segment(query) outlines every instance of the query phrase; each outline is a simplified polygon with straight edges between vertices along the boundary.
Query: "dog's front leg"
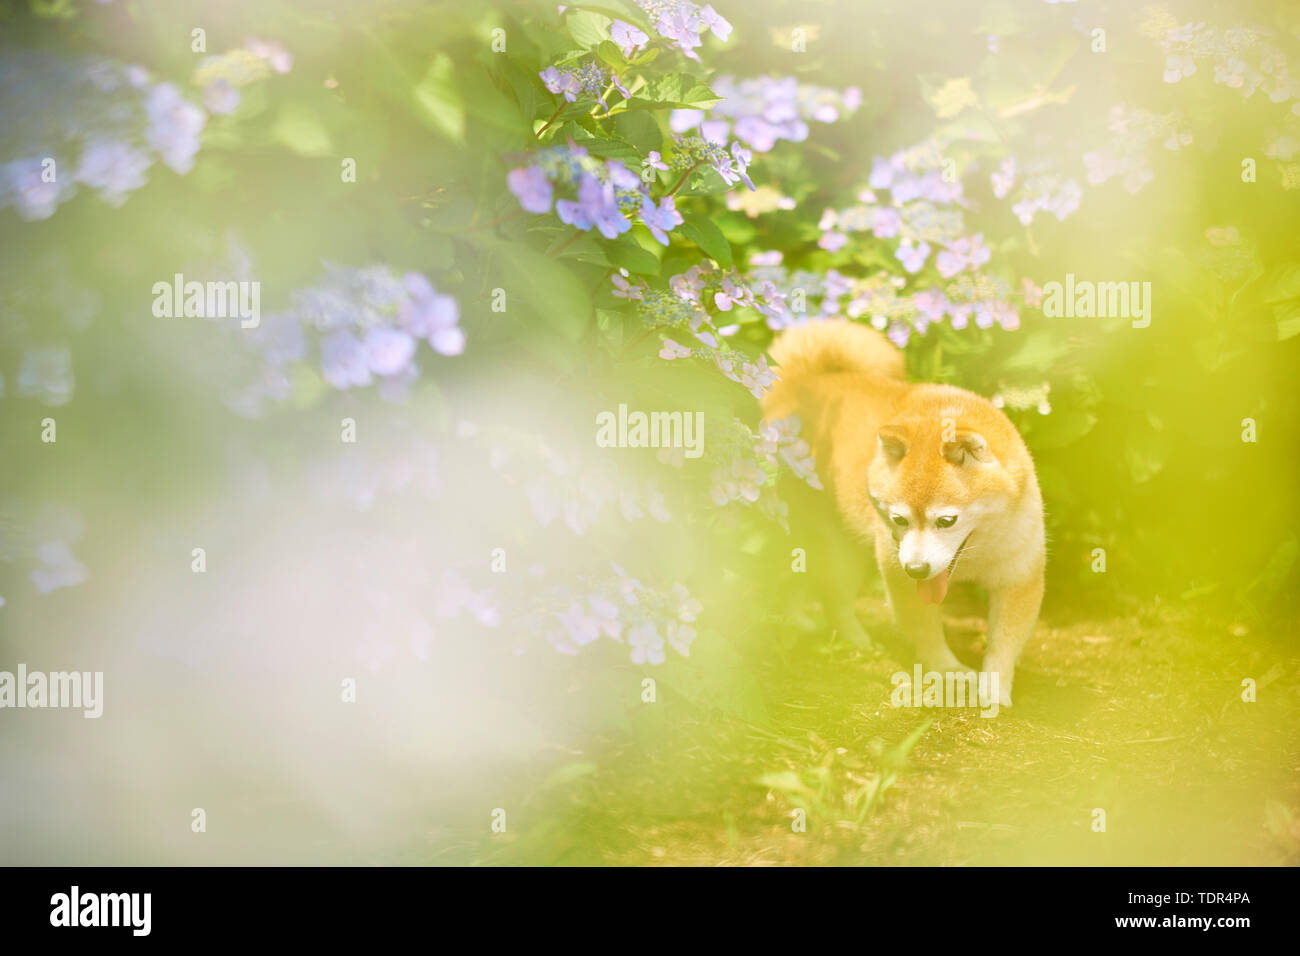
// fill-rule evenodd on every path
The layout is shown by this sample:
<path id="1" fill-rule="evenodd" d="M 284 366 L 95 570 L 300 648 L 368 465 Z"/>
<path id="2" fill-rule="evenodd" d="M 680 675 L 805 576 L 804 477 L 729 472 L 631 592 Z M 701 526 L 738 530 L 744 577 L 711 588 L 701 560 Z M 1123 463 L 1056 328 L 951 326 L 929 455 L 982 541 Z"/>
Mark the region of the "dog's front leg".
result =
<path id="1" fill-rule="evenodd" d="M 839 634 L 861 649 L 869 649 L 872 643 L 857 617 L 855 607 L 857 596 L 867 576 L 870 559 L 869 550 L 857 540 L 852 540 L 837 528 L 823 526 L 823 531 L 819 538 L 815 538 L 809 554 L 814 564 L 825 604 L 832 624 Z"/>
<path id="2" fill-rule="evenodd" d="M 982 670 L 992 678 L 996 675 L 1000 705 L 1011 706 L 1011 693 L 1016 663 L 1036 624 L 1044 591 L 1043 569 L 1039 568 L 1028 581 L 1015 585 L 991 590 L 987 647 Z"/>

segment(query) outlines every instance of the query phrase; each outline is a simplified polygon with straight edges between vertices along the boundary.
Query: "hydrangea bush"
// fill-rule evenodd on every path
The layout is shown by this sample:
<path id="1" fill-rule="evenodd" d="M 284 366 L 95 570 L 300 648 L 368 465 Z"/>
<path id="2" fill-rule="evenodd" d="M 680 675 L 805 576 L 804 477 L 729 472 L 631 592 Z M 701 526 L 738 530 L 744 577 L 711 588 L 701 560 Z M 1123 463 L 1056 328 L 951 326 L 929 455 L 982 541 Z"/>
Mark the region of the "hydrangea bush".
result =
<path id="1" fill-rule="evenodd" d="M 0 139 L 0 208 L 11 207 L 25 220 L 47 219 L 82 186 L 113 206 L 119 206 L 147 182 L 150 169 L 158 162 L 183 175 L 192 170 L 207 117 L 204 111 L 184 96 L 175 83 L 154 81 L 144 68 L 94 57 L 71 58 L 19 49 L 0 55 L 0 113 L 6 120 Z"/>
<path id="2" fill-rule="evenodd" d="M 910 375 L 986 393 L 1017 422 L 1039 462 L 1054 537 L 1053 574 L 1100 601 L 1151 589 L 1233 597 L 1264 613 L 1294 569 L 1297 541 L 1283 520 L 1230 579 L 1203 581 L 1209 564 L 1160 543 L 1171 489 L 1214 497 L 1254 467 L 1229 454 L 1237 422 L 1266 407 L 1280 433 L 1295 422 L 1295 396 L 1242 386 L 1241 361 L 1275 371 L 1300 333 L 1300 263 L 1277 218 L 1300 198 L 1300 93 L 1287 24 L 1182 20 L 1168 9 L 1108 5 L 1108 42 L 1126 44 L 1121 62 L 1072 4 L 1026 3 L 1004 17 L 932 25 L 943 40 L 911 59 L 899 37 L 863 31 L 855 4 L 828 7 L 815 42 L 781 10 L 669 0 L 603 0 L 596 4 L 406 5 L 377 18 L 361 7 L 329 14 L 275 7 L 254 29 L 211 38 L 212 51 L 162 50 L 144 64 L 129 42 L 149 23 L 189 36 L 191 11 L 152 4 L 84 4 L 77 55 L 10 40 L 0 55 L 0 207 L 17 242 L 6 268 L 0 394 L 7 422 L 138 392 L 163 408 L 176 399 L 286 432 L 401 420 L 388 442 L 360 442 L 343 457 L 307 452 L 303 480 L 319 506 L 372 513 L 391 501 L 479 520 L 477 531 L 393 542 L 394 554 L 428 547 L 426 618 L 506 641 L 514 653 L 615 654 L 620 663 L 651 667 L 691 656 L 728 626 L 712 608 L 734 605 L 739 555 L 796 547 L 783 492 L 793 482 L 821 489 L 800 421 L 761 422 L 757 403 L 780 376 L 765 354 L 776 333 L 795 324 L 839 317 L 877 327 L 906 354 Z M 227 320 L 149 325 L 141 290 L 183 271 L 187 277 L 261 281 L 264 312 L 254 329 Z M 1158 312 L 1146 339 L 1123 318 L 1068 321 L 1044 314 L 1044 286 L 1069 274 L 1154 282 Z M 592 450 L 590 412 L 625 404 L 700 414 L 706 438 L 698 461 L 676 448 Z M 97 569 L 73 555 L 67 533 L 3 551 L 40 593 L 71 588 Z M 1197 180 L 1223 190 L 1181 214 L 1170 234 L 1149 227 Z M 90 305 L 60 305 L 57 254 L 92 288 Z M 510 540 L 511 574 L 496 580 L 482 553 L 492 540 Z M 30 13 L 15 37 L 56 36 L 68 26 Z M 1089 573 L 1094 548 L 1111 549 L 1118 575 Z M 380 666 L 398 653 L 366 638 L 366 659 Z M 1265 131 L 1259 147 L 1233 145 L 1242 126 Z M 1243 192 L 1241 152 L 1251 151 L 1253 192 Z M 906 5 L 886 3 L 881 22 L 905 22 Z M 1099 69 L 1126 71 L 1121 99 Z M 759 620 L 771 595 L 746 593 Z M 488 382 L 511 401 L 482 399 Z"/>

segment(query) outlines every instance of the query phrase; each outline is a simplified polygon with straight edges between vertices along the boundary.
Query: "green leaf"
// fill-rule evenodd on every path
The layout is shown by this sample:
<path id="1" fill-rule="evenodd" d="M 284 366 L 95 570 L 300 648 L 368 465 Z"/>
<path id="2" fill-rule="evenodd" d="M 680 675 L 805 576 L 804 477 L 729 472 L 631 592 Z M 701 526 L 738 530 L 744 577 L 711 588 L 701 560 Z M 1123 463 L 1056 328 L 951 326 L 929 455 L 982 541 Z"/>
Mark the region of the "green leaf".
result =
<path id="1" fill-rule="evenodd" d="M 623 331 L 625 320 L 623 313 L 613 310 L 597 309 L 597 325 L 607 343 L 614 347 L 621 346 L 623 339 Z"/>
<path id="2" fill-rule="evenodd" d="M 1065 336 L 1049 331 L 1039 331 L 1028 336 L 1020 349 L 1005 361 L 1004 369 L 1009 370 L 1032 369 L 1038 371 L 1044 371 L 1051 368 L 1057 360 L 1070 351 L 1070 345 Z"/>
<path id="3" fill-rule="evenodd" d="M 454 82 L 454 65 L 450 57 L 441 52 L 433 60 L 423 78 L 413 89 L 414 101 L 422 116 L 431 126 L 456 143 L 463 143 L 466 123 L 466 113 L 463 99 Z"/>
<path id="4" fill-rule="evenodd" d="M 462 71 L 459 80 L 459 92 L 465 101 L 474 104 L 474 116 L 475 120 L 512 134 L 519 140 L 519 145 L 532 145 L 533 126 L 530 114 L 520 115 L 508 82 L 503 78 L 496 83 L 488 69 Z M 534 90 L 528 102 L 535 110 L 537 99 Z"/>
<path id="5" fill-rule="evenodd" d="M 1031 438 L 1032 445 L 1037 449 L 1061 448 L 1069 445 L 1082 438 L 1090 432 L 1097 422 L 1097 417 L 1091 413 L 1074 409 L 1062 408 L 1052 411 L 1048 416 L 1041 416 L 1033 419 Z"/>
<path id="6" fill-rule="evenodd" d="M 661 149 L 663 136 L 662 131 L 655 119 L 643 110 L 635 112 L 618 112 L 613 119 L 614 130 L 621 140 L 634 145 L 642 153 Z"/>
<path id="7" fill-rule="evenodd" d="M 277 116 L 271 132 L 272 138 L 299 155 L 318 157 L 328 155 L 332 152 L 332 142 L 328 131 L 315 113 L 301 104 L 286 103 Z"/>
<path id="8" fill-rule="evenodd" d="M 1279 268 L 1264 284 L 1261 295 L 1265 303 L 1270 304 L 1277 322 L 1278 341 L 1282 341 L 1300 333 L 1300 265 L 1291 263 Z"/>
<path id="9" fill-rule="evenodd" d="M 594 50 L 604 41 L 612 39 L 610 30 L 612 19 L 598 13 L 584 10 L 567 15 L 566 26 L 570 35 L 577 44 L 587 50 Z"/>
<path id="10" fill-rule="evenodd" d="M 591 54 L 587 49 L 578 49 L 567 52 L 561 56 L 554 58 L 554 65 L 558 68 L 563 68 L 575 64 L 579 61 L 585 60 Z"/>
<path id="11" fill-rule="evenodd" d="M 732 265 L 732 253 L 730 245 L 718 227 L 709 217 L 696 213 L 688 213 L 683 216 L 684 222 L 677 230 L 694 242 L 721 267 L 729 269 Z"/>
<path id="12" fill-rule="evenodd" d="M 589 235 L 575 241 L 563 249 L 561 255 L 557 258 L 572 259 L 580 263 L 597 265 L 605 270 L 610 270 L 616 267 L 610 260 L 605 249 L 596 239 Z M 562 243 L 566 239 L 560 238 L 556 244 Z"/>
<path id="13" fill-rule="evenodd" d="M 629 65 L 622 55 L 621 50 L 613 41 L 608 39 L 601 42 L 597 48 L 597 57 L 616 72 L 620 74 L 626 70 Z"/>
<path id="14" fill-rule="evenodd" d="M 1279 300 L 1287 300 L 1300 297 L 1300 264 L 1288 263 L 1278 267 L 1270 273 L 1267 279 L 1263 281 L 1262 297 L 1265 302 L 1275 302 Z"/>
<path id="15" fill-rule="evenodd" d="M 631 242 L 619 241 L 605 242 L 605 252 L 610 262 L 615 266 L 627 269 L 629 272 L 646 275 L 658 275 L 660 271 L 660 262 L 652 253 Z"/>
<path id="16" fill-rule="evenodd" d="M 518 304 L 528 309 L 565 339 L 572 342 L 580 338 L 593 312 L 592 299 L 582 281 L 560 260 L 551 258 L 523 243 L 486 238 L 478 240 L 497 254 L 497 261 L 490 284 L 510 289 L 510 307 Z"/>
<path id="17" fill-rule="evenodd" d="M 903 740 L 882 754 L 881 762 L 883 766 L 892 769 L 901 769 L 905 764 L 912 750 L 933 722 L 933 718 L 926 718 Z"/>
<path id="18" fill-rule="evenodd" d="M 677 193 L 678 197 L 720 195 L 729 192 L 731 188 L 711 166 L 702 166 L 690 175 L 685 185 L 678 189 Z"/>
<path id="19" fill-rule="evenodd" d="M 785 770 L 776 772 L 764 773 L 755 779 L 755 783 L 767 789 L 778 791 L 788 798 L 796 797 L 804 800 L 815 801 L 816 794 L 802 779 L 795 771 Z"/>
<path id="20" fill-rule="evenodd" d="M 603 159 L 611 159 L 618 160 L 634 172 L 638 170 L 641 158 L 637 149 L 629 143 L 608 137 L 598 138 L 575 138 L 575 142 L 586 149 L 593 156 Z"/>
<path id="21" fill-rule="evenodd" d="M 1278 340 L 1281 341 L 1285 340 L 1300 333 L 1300 306 L 1295 306 L 1290 313 L 1279 319 L 1278 324 Z"/>
<path id="22" fill-rule="evenodd" d="M 582 4 L 582 9 L 606 14 L 613 19 L 618 19 L 636 26 L 644 32 L 652 32 L 652 26 L 644 12 L 630 0 L 597 0 L 597 2 Z"/>
<path id="23" fill-rule="evenodd" d="M 730 243 L 734 245 L 748 243 L 754 240 L 757 235 L 757 229 L 753 221 L 747 217 L 736 215 L 726 215 L 718 219 L 719 228 Z"/>
<path id="24" fill-rule="evenodd" d="M 648 84 L 648 88 L 656 98 L 666 102 L 670 101 L 704 109 L 711 107 L 722 100 L 709 87 L 690 74 L 676 73 L 666 75 Z"/>
<path id="25" fill-rule="evenodd" d="M 558 129 L 565 124 L 589 113 L 591 108 L 588 103 L 576 102 L 567 104 L 561 109 L 552 122 L 552 129 Z"/>
<path id="26" fill-rule="evenodd" d="M 1258 591 L 1263 600 L 1271 600 L 1273 596 L 1285 583 L 1300 557 L 1300 541 L 1294 533 L 1288 533 L 1286 537 L 1272 553 L 1265 566 L 1246 589 L 1249 593 Z"/>
<path id="27" fill-rule="evenodd" d="M 1125 443 L 1124 454 L 1131 475 L 1135 483 L 1143 483 L 1151 479 L 1162 470 L 1168 456 L 1168 440 L 1159 433 L 1144 430 L 1139 434 L 1130 434 Z"/>
<path id="28" fill-rule="evenodd" d="M 537 75 L 525 73 L 515 61 L 501 57 L 500 69 L 501 74 L 513 93 L 523 116 L 530 119 L 537 114 L 542 94 L 537 84 Z"/>
<path id="29" fill-rule="evenodd" d="M 627 102 L 627 109 L 650 109 L 673 108 L 707 109 L 721 100 L 711 89 L 688 74 L 675 73 L 654 77 Z"/>

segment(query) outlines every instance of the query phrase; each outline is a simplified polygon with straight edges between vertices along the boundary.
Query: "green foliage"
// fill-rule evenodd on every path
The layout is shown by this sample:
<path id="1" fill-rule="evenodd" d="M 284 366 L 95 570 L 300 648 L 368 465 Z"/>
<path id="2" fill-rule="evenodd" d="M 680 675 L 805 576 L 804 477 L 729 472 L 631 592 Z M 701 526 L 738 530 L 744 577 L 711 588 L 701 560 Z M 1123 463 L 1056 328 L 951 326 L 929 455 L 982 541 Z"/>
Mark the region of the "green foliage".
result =
<path id="1" fill-rule="evenodd" d="M 899 314 L 860 309 L 854 319 L 906 330 L 909 375 L 997 396 L 1033 451 L 1046 496 L 1052 546 L 1049 597 L 1074 610 L 1171 594 L 1226 612 L 1277 616 L 1295 582 L 1296 350 L 1300 341 L 1300 270 L 1291 223 L 1298 220 L 1295 157 L 1262 155 L 1295 127 L 1286 107 L 1215 82 L 1213 62 L 1176 84 L 1165 82 L 1160 16 L 1118 3 L 1106 7 L 1112 53 L 1095 53 L 1055 4 L 954 6 L 939 18 L 892 0 L 865 16 L 859 4 L 833 4 L 805 13 L 820 29 L 806 52 L 794 53 L 784 37 L 792 9 L 768 3 L 719 9 L 736 28 L 726 43 L 706 33 L 691 60 L 630 0 L 566 7 L 526 3 L 331 5 L 233 3 L 294 49 L 295 69 L 242 86 L 240 107 L 207 120 L 202 158 L 188 180 L 160 172 L 118 220 L 136 216 L 133 242 L 160 261 L 215 253 L 214 221 L 242 234 L 284 301 L 329 259 L 423 271 L 460 303 L 470 346 L 450 380 L 527 376 L 606 409 L 634 394 L 707 412 L 712 455 L 678 484 L 673 508 L 703 566 L 730 566 L 738 551 L 784 550 L 789 542 L 778 512 L 709 501 L 709 477 L 760 418 L 753 393 L 719 374 L 719 359 L 757 363 L 781 324 L 753 307 L 715 308 L 716 283 L 705 295 L 703 311 L 738 330 L 715 351 L 687 338 L 692 360 L 660 360 L 665 338 L 686 338 L 653 315 L 646 300 L 695 267 L 745 281 L 756 254 L 774 253 L 811 288 L 829 274 L 899 284 Z M 942 319 L 923 328 L 907 297 L 929 287 L 952 291 L 932 252 L 919 271 L 903 267 L 898 239 L 857 228 L 840 248 L 825 242 L 824 211 L 850 208 L 868 188 L 875 162 L 913 151 L 925 173 L 950 168 L 962 188 L 963 235 L 981 235 L 991 258 L 977 273 L 1017 307 L 1019 328 Z M 804 88 L 864 89 L 864 104 L 755 152 L 753 193 L 685 152 L 677 110 L 728 112 L 727 84 L 759 76 L 792 78 Z M 673 202 L 682 219 L 663 243 L 630 205 L 630 228 L 613 235 L 563 222 L 552 200 L 546 213 L 524 213 L 506 178 L 572 143 L 593 163 L 618 164 L 641 179 L 647 199 Z M 192 54 L 178 44 L 206 8 L 196 3 L 118 4 L 78 16 L 120 16 L 128 50 L 153 50 L 147 66 L 198 99 Z M 687 698 L 760 721 L 763 699 L 715 624 L 665 679 Z M 1031 290 L 1070 274 L 1103 281 L 1151 281 L 1155 306 L 1148 329 L 1121 319 L 1052 318 L 1031 302 Z M 1027 226 L 989 179 L 1011 157 L 1026 167 L 1080 186 L 1078 210 L 1040 211 Z M 1118 175 L 1094 184 L 1085 158 L 1111 149 L 1152 173 L 1134 190 Z M 1151 142 L 1117 139 L 1114 86 L 1160 130 Z M 108 226 L 57 232 L 60 220 L 30 244 L 35 253 L 92 247 Z M 317 373 L 297 368 L 289 377 L 292 408 L 320 408 L 332 395 Z M 75 4 L 33 0 L 15 35 L 64 25 Z M 548 89 L 543 74 L 551 67 L 598 74 L 601 87 L 569 98 Z M 107 269 L 106 288 L 135 289 L 153 273 L 126 264 Z M 610 29 L 619 20 L 648 34 L 643 49 L 621 49 Z M 740 576 L 703 581 L 706 606 L 726 601 Z M 1248 185 L 1236 176 L 1243 150 L 1260 152 L 1260 180 Z M 1095 547 L 1109 549 L 1107 574 L 1077 573 Z M 781 588 L 756 588 L 747 596 L 758 616 Z M 181 202 L 186 213 L 162 226 L 147 214 Z M 1161 137 L 1187 128 L 1195 147 L 1171 149 Z M 614 294 L 623 272 L 648 298 Z M 1257 420 L 1259 442 L 1241 441 L 1243 419 Z M 356 161 L 357 183 L 339 182 L 344 159 Z M 239 41 L 211 28 L 213 53 Z M 1284 35 L 1285 16 L 1256 12 Z M 491 307 L 496 289 L 508 293 L 506 312 Z M 649 167 L 652 152 L 672 168 Z"/>

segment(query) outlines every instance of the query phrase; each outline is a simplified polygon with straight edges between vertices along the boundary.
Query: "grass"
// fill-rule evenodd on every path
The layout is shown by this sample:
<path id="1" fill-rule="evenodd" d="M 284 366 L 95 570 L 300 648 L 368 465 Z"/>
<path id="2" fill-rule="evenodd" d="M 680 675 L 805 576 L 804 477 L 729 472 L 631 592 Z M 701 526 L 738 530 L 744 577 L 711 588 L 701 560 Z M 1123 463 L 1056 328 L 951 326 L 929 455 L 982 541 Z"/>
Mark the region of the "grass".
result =
<path id="1" fill-rule="evenodd" d="M 790 640 L 753 644 L 744 653 L 757 672 L 768 717 L 759 723 L 664 692 L 656 703 L 630 708 L 628 729 L 593 740 L 559 764 L 542 786 L 521 780 L 521 808 L 508 831 L 478 844 L 476 862 L 613 865 L 1280 865 L 1300 863 L 1300 750 L 1295 730 L 1300 716 L 1300 659 L 1272 635 L 1169 610 L 1138 618 L 1041 622 L 1021 661 L 1012 707 L 991 720 L 970 709 L 891 708 L 889 676 L 912 662 L 893 640 L 862 653 L 816 629 Z M 957 593 L 947 604 L 949 640 L 961 658 L 978 661 L 984 638 L 982 607 Z M 859 610 L 872 635 L 887 635 L 890 627 L 878 602 L 865 600 Z M 1242 678 L 1255 679 L 1257 701 L 1243 702 Z M 795 830 L 796 810 L 804 811 L 805 831 Z M 1105 831 L 1095 829 L 1098 810 L 1104 811 Z"/>

